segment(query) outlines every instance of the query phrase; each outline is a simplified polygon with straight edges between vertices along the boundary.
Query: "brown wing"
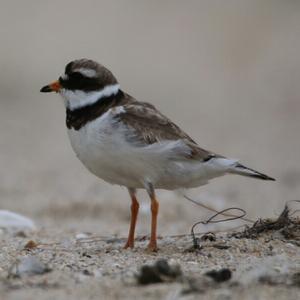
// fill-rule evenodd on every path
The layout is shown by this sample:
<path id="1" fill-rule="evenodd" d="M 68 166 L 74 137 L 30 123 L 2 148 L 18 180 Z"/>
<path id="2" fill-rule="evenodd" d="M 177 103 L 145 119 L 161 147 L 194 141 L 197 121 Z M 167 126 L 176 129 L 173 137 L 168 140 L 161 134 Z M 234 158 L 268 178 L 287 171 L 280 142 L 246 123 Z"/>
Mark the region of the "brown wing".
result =
<path id="1" fill-rule="evenodd" d="M 157 143 L 161 141 L 169 140 L 172 141 L 183 140 L 192 151 L 186 156 L 189 158 L 207 160 L 216 156 L 215 154 L 199 147 L 196 142 L 169 119 L 158 111 L 153 105 L 143 102 L 132 102 L 127 104 L 123 105 L 124 111 L 116 116 L 119 120 L 129 128 L 133 130 L 134 134 L 133 138 L 138 142 L 144 144 L 150 144 Z"/>

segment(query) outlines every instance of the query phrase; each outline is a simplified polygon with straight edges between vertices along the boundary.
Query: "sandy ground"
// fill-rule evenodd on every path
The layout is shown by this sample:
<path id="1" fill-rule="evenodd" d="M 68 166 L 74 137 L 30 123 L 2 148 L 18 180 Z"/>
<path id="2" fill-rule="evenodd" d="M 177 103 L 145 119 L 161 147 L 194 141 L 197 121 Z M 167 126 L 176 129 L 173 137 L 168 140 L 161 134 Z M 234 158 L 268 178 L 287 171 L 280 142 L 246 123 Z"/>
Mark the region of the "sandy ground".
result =
<path id="1" fill-rule="evenodd" d="M 145 239 L 137 240 L 136 250 L 124 250 L 122 247 L 124 240 L 118 238 L 87 235 L 79 235 L 74 232 L 64 230 L 60 231 L 41 230 L 33 234 L 15 233 L 13 237 L 7 233 L 2 233 L 1 244 L 1 291 L 2 299 L 31 299 L 35 298 L 44 299 L 200 299 L 283 299 L 298 299 L 300 282 L 299 227 L 296 239 L 285 240 L 279 233 L 275 231 L 260 235 L 259 239 L 241 239 L 230 237 L 226 234 L 218 234 L 215 241 L 201 241 L 202 250 L 191 250 L 192 246 L 191 237 L 164 237 L 159 240 L 160 249 L 158 253 L 148 253 L 144 250 L 146 243 Z M 137 279 L 144 264 L 152 265 L 159 259 L 165 259 L 173 266 L 179 265 L 182 273 L 177 279 L 160 283 L 144 285 L 139 284 Z M 26 274 L 21 270 L 20 263 L 26 257 L 35 257 L 48 268 L 48 273 L 35 275 Z M 223 269 L 229 269 L 233 277 L 223 282 L 216 282 L 205 275 L 207 271 Z M 23 249 L 29 241 L 34 241 L 38 247 L 29 250 Z"/>
<path id="2" fill-rule="evenodd" d="M 182 251 L 192 243 L 189 238 L 160 240 L 160 253 L 153 255 L 145 254 L 143 249 L 145 242 L 139 242 L 135 251 L 122 251 L 120 242 L 75 243 L 77 233 L 88 233 L 99 236 L 125 238 L 129 222 L 129 198 L 125 188 L 109 185 L 94 177 L 78 162 L 68 142 L 64 124 L 65 112 L 58 95 L 40 95 L 39 88 L 61 75 L 65 64 L 74 58 L 87 57 L 98 60 L 111 69 L 120 81 L 122 88 L 140 100 L 152 102 L 186 131 L 202 146 L 229 157 L 240 158 L 243 163 L 276 178 L 276 182 L 264 182 L 232 176 L 217 179 L 207 186 L 187 192 L 194 198 L 219 209 L 234 206 L 243 207 L 251 218 L 277 216 L 287 200 L 299 199 L 300 191 L 299 131 L 300 91 L 299 29 L 300 25 L 300 7 L 297 1 L 213 1 L 42 1 L 29 0 L 25 2 L 1 0 L 0 5 L 1 66 L 0 83 L 0 208 L 23 214 L 36 222 L 38 231 L 21 238 L 4 231 L 0 235 L 2 251 L 0 255 L 1 281 L 0 287 L 5 299 L 30 298 L 37 295 L 41 299 L 67 299 L 69 295 L 83 299 L 104 298 L 110 299 L 159 298 L 174 299 L 181 297 L 182 283 L 165 284 L 143 287 L 136 286 L 133 275 L 143 263 L 150 263 L 162 256 L 179 263 L 187 276 L 198 277 L 208 269 L 226 266 L 233 270 L 234 280 L 239 278 L 239 272 L 246 273 L 262 263 L 280 265 L 280 274 L 295 273 L 294 259 L 299 258 L 299 247 L 278 240 L 269 242 L 247 240 L 243 241 L 227 240 L 231 247 L 223 250 L 207 247 L 201 255 L 189 254 Z M 174 192 L 158 191 L 161 207 L 159 218 L 159 234 L 164 237 L 189 233 L 192 224 L 211 214 L 184 199 Z M 298 290 L 287 282 L 281 285 L 255 284 L 255 278 L 235 286 L 225 284 L 204 293 L 203 297 L 222 299 L 260 299 L 294 299 Z M 42 276 L 6 281 L 7 269 L 17 257 L 27 255 L 21 248 L 30 239 L 43 243 L 58 242 L 58 247 L 49 246 L 49 250 L 35 250 L 34 255 L 52 265 L 53 271 Z M 149 201 L 144 192 L 140 191 L 141 210 L 137 230 L 139 237 L 149 234 Z M 86 268 L 97 275 L 83 275 Z M 271 242 L 274 254 L 267 254 Z M 92 258 L 82 256 L 83 251 L 90 253 Z M 196 297 L 192 294 L 183 297 Z"/>

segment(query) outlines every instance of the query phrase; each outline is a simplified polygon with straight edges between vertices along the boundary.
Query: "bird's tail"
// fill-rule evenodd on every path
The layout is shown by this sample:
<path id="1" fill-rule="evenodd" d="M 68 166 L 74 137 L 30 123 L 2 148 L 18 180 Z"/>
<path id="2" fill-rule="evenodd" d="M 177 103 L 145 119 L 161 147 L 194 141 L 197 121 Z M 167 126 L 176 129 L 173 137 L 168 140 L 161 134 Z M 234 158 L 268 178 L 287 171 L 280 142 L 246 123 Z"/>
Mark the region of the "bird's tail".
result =
<path id="1" fill-rule="evenodd" d="M 247 167 L 239 163 L 238 163 L 234 165 L 228 170 L 228 173 L 241 175 L 244 176 L 255 178 L 263 180 L 268 180 L 275 181 L 275 179 L 257 171 Z"/>

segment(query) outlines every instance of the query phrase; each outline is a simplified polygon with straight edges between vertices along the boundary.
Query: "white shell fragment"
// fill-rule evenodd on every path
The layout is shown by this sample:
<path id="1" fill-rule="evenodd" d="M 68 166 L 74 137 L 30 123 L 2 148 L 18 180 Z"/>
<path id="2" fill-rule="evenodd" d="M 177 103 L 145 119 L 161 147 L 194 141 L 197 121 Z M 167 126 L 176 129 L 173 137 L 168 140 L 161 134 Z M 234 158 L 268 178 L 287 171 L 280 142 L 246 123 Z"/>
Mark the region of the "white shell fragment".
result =
<path id="1" fill-rule="evenodd" d="M 4 210 L 0 210 L 0 228 L 9 229 L 27 229 L 34 230 L 36 227 L 33 221 L 30 219 L 26 217 L 16 213 L 10 211 Z"/>

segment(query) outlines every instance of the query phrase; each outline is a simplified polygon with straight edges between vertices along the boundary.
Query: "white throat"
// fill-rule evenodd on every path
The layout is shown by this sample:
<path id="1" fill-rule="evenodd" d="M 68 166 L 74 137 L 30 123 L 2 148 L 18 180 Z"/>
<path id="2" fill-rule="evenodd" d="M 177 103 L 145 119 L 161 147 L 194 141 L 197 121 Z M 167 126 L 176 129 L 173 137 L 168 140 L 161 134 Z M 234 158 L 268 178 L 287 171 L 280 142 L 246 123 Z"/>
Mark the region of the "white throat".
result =
<path id="1" fill-rule="evenodd" d="M 96 102 L 102 98 L 112 96 L 117 94 L 119 90 L 120 86 L 119 84 L 112 84 L 114 85 L 109 85 L 98 91 L 84 92 L 86 91 L 75 90 L 61 89 L 60 93 L 61 95 L 64 99 L 65 105 L 68 109 L 73 110 L 86 106 L 94 104 Z"/>

